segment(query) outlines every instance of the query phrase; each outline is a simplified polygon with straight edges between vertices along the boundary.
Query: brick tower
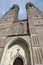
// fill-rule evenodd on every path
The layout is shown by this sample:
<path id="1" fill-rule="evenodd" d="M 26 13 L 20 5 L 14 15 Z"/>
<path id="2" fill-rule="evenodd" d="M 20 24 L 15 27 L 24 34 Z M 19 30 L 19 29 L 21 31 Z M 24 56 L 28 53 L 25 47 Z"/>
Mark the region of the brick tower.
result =
<path id="1" fill-rule="evenodd" d="M 14 5 L 9 9 L 10 10 L 6 12 L 4 16 L 0 19 L 0 64 L 3 65 L 43 65 L 43 15 L 41 11 L 30 2 L 26 4 L 27 18 L 28 19 L 22 20 L 18 20 L 18 15 L 19 9 L 18 5 Z"/>

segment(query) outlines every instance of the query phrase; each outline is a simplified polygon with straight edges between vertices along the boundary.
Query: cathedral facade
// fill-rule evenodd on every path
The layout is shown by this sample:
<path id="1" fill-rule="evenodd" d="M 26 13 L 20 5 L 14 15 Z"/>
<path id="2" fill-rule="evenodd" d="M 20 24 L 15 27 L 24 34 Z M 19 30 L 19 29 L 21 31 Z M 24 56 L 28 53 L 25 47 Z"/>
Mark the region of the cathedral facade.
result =
<path id="1" fill-rule="evenodd" d="M 27 15 L 27 19 L 23 20 L 18 20 L 18 15 L 19 9 L 18 5 L 14 5 L 9 9 L 10 10 L 6 12 L 4 16 L 0 19 L 0 65 L 43 65 L 43 13 L 36 7 L 31 3 L 27 3 L 26 6 Z"/>

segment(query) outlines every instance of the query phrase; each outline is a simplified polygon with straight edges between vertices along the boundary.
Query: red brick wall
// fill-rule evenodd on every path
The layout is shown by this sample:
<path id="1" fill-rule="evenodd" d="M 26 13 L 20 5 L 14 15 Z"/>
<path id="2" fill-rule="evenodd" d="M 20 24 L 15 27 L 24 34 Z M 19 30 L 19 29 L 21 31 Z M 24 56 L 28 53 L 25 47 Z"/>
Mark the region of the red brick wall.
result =
<path id="1" fill-rule="evenodd" d="M 18 27 L 22 22 L 24 29 L 23 34 L 27 34 L 27 21 L 19 21 L 14 23 L 13 24 L 13 35 L 17 35 L 18 33 Z"/>

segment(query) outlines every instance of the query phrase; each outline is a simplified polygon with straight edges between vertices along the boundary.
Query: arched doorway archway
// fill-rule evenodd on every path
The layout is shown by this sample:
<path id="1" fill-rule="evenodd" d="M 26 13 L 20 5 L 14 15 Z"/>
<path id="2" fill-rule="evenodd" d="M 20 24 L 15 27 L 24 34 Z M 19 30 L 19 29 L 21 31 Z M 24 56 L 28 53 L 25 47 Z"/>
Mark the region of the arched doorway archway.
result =
<path id="1" fill-rule="evenodd" d="M 4 56 L 2 60 L 2 65 L 4 61 L 3 61 L 5 58 L 6 55 L 5 55 L 7 50 L 9 51 L 9 49 L 11 49 L 13 46 L 16 46 L 16 45 L 18 46 L 21 47 L 17 49 L 17 50 L 21 48 L 24 50 L 24 53 L 25 53 L 25 57 L 22 52 L 20 52 L 20 56 L 22 56 L 23 55 L 25 60 L 24 60 L 24 65 L 28 65 L 29 64 L 31 65 L 31 58 L 30 58 L 31 56 L 30 56 L 30 47 L 31 46 L 28 41 L 26 41 L 26 39 L 23 39 L 23 38 L 13 38 L 11 41 L 7 43 L 7 45 L 6 44 L 5 51 L 4 51 Z M 12 60 L 14 59 L 14 57 L 16 57 L 16 55 L 15 56 L 14 55 Z M 23 54 L 21 55 L 21 53 Z M 13 65 L 13 63 L 11 65 Z M 22 51 L 22 50 L 19 50 Z M 26 58 L 27 58 L 27 61 Z M 17 55 L 19 55 L 17 54 Z M 30 60 L 28 61 L 28 60 Z M 13 61 L 12 61 L 13 62 Z"/>
<path id="2" fill-rule="evenodd" d="M 23 65 L 23 60 L 19 57 L 17 57 L 14 62 L 13 65 Z"/>

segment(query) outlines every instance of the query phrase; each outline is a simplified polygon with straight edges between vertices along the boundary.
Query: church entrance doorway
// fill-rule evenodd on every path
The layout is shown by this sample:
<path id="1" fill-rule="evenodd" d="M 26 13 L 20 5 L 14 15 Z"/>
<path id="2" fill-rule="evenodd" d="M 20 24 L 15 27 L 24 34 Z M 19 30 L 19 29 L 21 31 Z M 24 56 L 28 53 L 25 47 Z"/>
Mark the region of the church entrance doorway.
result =
<path id="1" fill-rule="evenodd" d="M 22 59 L 18 57 L 19 58 L 16 58 L 13 64 L 14 65 L 23 65 L 23 60 Z"/>
<path id="2" fill-rule="evenodd" d="M 0 65 L 31 65 L 31 61 L 30 50 L 30 46 L 28 42 L 27 44 L 27 41 L 21 38 L 17 38 L 16 40 L 15 38 L 7 45 L 6 46 L 5 51 L 7 52 L 4 52 L 4 56 L 2 62 L 2 64 Z M 6 58 L 7 58 L 7 59 L 6 60 Z"/>

